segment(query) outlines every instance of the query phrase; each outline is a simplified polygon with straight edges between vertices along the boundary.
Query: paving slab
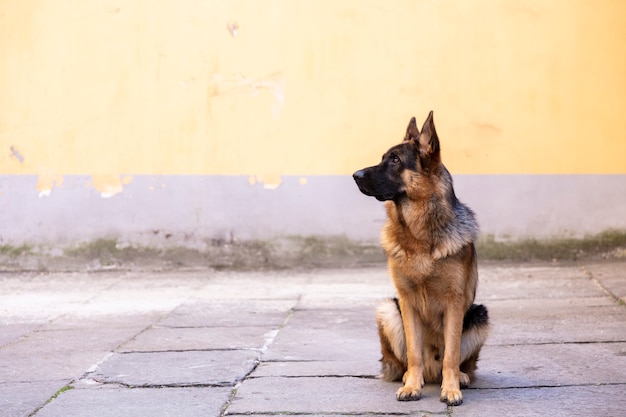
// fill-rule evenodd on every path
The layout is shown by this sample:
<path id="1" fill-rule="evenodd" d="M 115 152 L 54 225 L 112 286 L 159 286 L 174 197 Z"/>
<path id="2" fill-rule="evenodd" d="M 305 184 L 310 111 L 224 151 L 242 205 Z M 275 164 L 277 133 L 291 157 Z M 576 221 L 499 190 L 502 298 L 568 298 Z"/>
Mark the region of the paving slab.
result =
<path id="1" fill-rule="evenodd" d="M 87 377 L 101 383 L 114 383 L 140 387 L 145 386 L 188 386 L 199 385 L 222 386 L 233 386 L 251 371 L 257 365 L 258 352 L 243 350 L 234 350 L 230 351 L 194 352 L 127 353 L 110 355 L 96 370 Z"/>
<path id="2" fill-rule="evenodd" d="M 119 344 L 131 338 L 136 334 L 136 330 L 132 328 L 98 328 L 100 329 L 44 330 L 39 330 L 30 334 L 16 342 L 4 347 L 0 351 L 0 382 L 38 381 L 56 379 L 72 379 L 80 377 L 88 368 L 97 363 Z"/>
<path id="3" fill-rule="evenodd" d="M 601 289 L 586 275 L 580 266 L 525 266 L 520 268 L 519 265 L 509 265 L 505 266 L 493 265 L 479 266 L 479 281 L 477 298 L 487 303 L 492 300 L 523 299 L 551 299 L 566 298 L 599 297 L 604 295 Z"/>
<path id="4" fill-rule="evenodd" d="M 318 274 L 311 278 L 298 305 L 301 309 L 312 308 L 329 308 L 334 309 L 340 306 L 362 306 L 371 308 L 385 298 L 394 296 L 395 292 L 391 279 L 385 268 L 370 268 L 366 269 L 355 269 L 336 272 L 331 270 L 329 274 Z"/>
<path id="5" fill-rule="evenodd" d="M 614 296 L 622 300 L 622 302 L 626 303 L 626 262 L 606 262 L 604 263 L 595 263 L 585 264 L 585 270 L 590 273 L 592 277 Z"/>
<path id="6" fill-rule="evenodd" d="M 14 342 L 18 340 L 26 335 L 42 326 L 43 323 L 39 324 L 33 323 L 13 323 L 9 324 L 5 324 L 1 325 L 0 340 L 0 347 Z"/>
<path id="7" fill-rule="evenodd" d="M 218 273 L 214 273 L 209 283 L 195 291 L 193 295 L 195 299 L 207 301 L 240 300 L 298 300 L 304 292 L 305 287 L 315 272 L 274 271 L 253 271 L 247 272 L 226 271 Z"/>
<path id="8" fill-rule="evenodd" d="M 503 346 L 485 346 L 481 352 L 481 359 L 478 364 L 477 378 L 472 384 L 472 388 L 506 388 L 605 384 L 626 384 L 626 342 L 618 343 L 579 343 Z"/>
<path id="9" fill-rule="evenodd" d="M 264 356 L 264 360 L 270 361 L 335 360 L 379 360 L 380 351 L 373 308 L 355 308 L 349 309 L 314 309 L 296 310 L 273 342 L 270 349 Z"/>
<path id="10" fill-rule="evenodd" d="M 195 351 L 148 353 L 120 353 L 112 354 L 91 373 L 86 377 L 100 383 L 111 384 L 122 384 L 135 387 L 150 386 L 193 386 L 197 385 L 220 386 L 233 386 L 253 369 L 257 362 L 258 352 L 242 350 L 230 350 L 226 351 L 207 351 L 203 352 Z"/>
<path id="11" fill-rule="evenodd" d="M 606 342 L 626 340 L 626 323 L 624 319 L 624 307 L 617 304 L 609 297 L 601 297 L 571 298 L 546 298 L 490 301 L 486 303 L 489 310 L 492 327 L 487 344 L 519 344 L 584 342 Z"/>
<path id="12" fill-rule="evenodd" d="M 395 393 L 401 384 L 388 383 L 378 379 L 347 377 L 305 377 L 299 378 L 269 377 L 246 380 L 237 391 L 228 409 L 228 414 L 261 414 L 265 413 L 288 414 L 339 414 L 344 413 L 357 414 L 419 414 L 438 413 L 445 414 L 447 406 L 439 401 L 439 387 L 435 385 L 425 385 L 422 400 L 410 402 L 400 402 L 395 400 Z"/>
<path id="13" fill-rule="evenodd" d="M 196 417 L 219 416 L 221 408 L 230 397 L 231 388 L 202 388 L 190 387 L 188 388 L 160 388 L 144 389 L 140 388 L 128 389 L 119 388 L 91 389 L 74 389 L 64 392 L 36 413 L 36 417 L 147 417 Z"/>
<path id="14" fill-rule="evenodd" d="M 153 352 L 175 350 L 205 350 L 228 349 L 261 349 L 274 334 L 272 326 L 258 326 L 254 327 L 224 327 L 182 328 L 152 327 L 118 348 L 118 352 Z"/>
<path id="15" fill-rule="evenodd" d="M 589 386 L 555 387 L 544 387 L 520 389 L 464 390 L 464 404 L 459 407 L 454 407 L 452 417 L 490 417 L 511 416 L 536 417 L 557 416 L 570 417 L 574 416 L 581 417 L 599 416 L 606 417 L 624 417 L 624 385 L 593 385 Z"/>
<path id="16" fill-rule="evenodd" d="M 44 405 L 46 401 L 62 388 L 71 382 L 71 380 L 61 380 L 36 381 L 0 383 L 0 415 L 3 417 L 28 417 L 37 409 Z"/>
<path id="17" fill-rule="evenodd" d="M 119 313 L 117 314 L 109 313 L 83 314 L 86 312 L 82 311 L 77 313 L 75 312 L 63 315 L 48 322 L 37 329 L 41 331 L 50 331 L 55 330 L 59 331 L 68 330 L 80 330 L 92 335 L 100 329 L 118 329 L 122 331 L 127 328 L 131 333 L 137 334 L 150 326 L 161 318 L 163 314 L 162 312 Z"/>
<path id="18" fill-rule="evenodd" d="M 141 278 L 127 278 L 131 280 L 138 280 L 132 283 L 122 282 L 116 283 L 105 291 L 99 293 L 74 310 L 74 314 L 92 317 L 115 314 L 136 315 L 150 313 L 157 313 L 166 314 L 186 300 L 192 294 L 194 282 L 188 287 L 175 286 L 169 289 L 165 284 L 158 286 L 145 277 Z"/>
<path id="19" fill-rule="evenodd" d="M 339 360 L 335 361 L 297 361 L 275 362 L 261 362 L 250 377 L 253 378 L 275 376 L 293 377 L 314 376 L 336 376 L 375 377 L 380 374 L 380 365 L 379 361 L 365 360 L 356 361 L 352 360 Z"/>
<path id="20" fill-rule="evenodd" d="M 218 300 L 212 302 L 190 301 L 182 304 L 170 313 L 159 322 L 159 326 L 166 327 L 237 327 L 246 326 L 277 327 L 281 325 L 289 315 L 292 308 L 298 303 L 298 299 L 289 299 L 285 300 L 247 300 L 244 304 L 240 301 Z"/>
<path id="21" fill-rule="evenodd" d="M 95 295 L 104 290 L 123 278 L 123 274 L 108 275 L 104 274 L 95 279 L 85 274 L 75 273 L 41 274 L 4 274 L 0 282 L 0 310 L 1 322 L 8 322 L 12 317 L 22 321 L 26 319 L 34 321 L 44 322 L 79 309 Z"/>

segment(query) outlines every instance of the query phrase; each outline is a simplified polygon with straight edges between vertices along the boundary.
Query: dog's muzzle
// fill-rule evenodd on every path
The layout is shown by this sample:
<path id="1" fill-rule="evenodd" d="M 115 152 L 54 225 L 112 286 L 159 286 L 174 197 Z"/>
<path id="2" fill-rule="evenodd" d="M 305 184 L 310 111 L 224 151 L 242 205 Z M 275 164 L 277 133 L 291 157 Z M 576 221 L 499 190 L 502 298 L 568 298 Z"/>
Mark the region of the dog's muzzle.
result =
<path id="1" fill-rule="evenodd" d="M 364 194 L 368 196 L 375 196 L 371 189 L 371 185 L 369 182 L 370 177 L 371 176 L 367 175 L 366 169 L 356 171 L 353 175 L 353 177 L 360 191 Z"/>
<path id="2" fill-rule="evenodd" d="M 357 171 L 352 175 L 354 180 L 358 182 L 360 180 L 364 178 L 365 174 L 364 170 L 360 170 L 358 171 Z"/>

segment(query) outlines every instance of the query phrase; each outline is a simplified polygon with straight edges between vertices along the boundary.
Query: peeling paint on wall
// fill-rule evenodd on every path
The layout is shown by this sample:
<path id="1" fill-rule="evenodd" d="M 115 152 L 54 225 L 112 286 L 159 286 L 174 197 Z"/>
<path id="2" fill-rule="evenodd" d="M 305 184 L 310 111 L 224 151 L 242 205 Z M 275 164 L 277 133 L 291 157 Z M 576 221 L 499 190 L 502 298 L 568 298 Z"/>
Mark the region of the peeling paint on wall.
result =
<path id="1" fill-rule="evenodd" d="M 152 185 L 147 188 L 151 191 L 154 191 L 158 189 L 165 189 L 166 187 L 166 185 L 165 184 L 161 184 L 158 186 Z"/>
<path id="2" fill-rule="evenodd" d="M 123 186 L 132 183 L 132 176 L 108 175 L 92 175 L 92 186 L 101 194 L 102 198 L 109 198 L 114 196 L 119 193 L 123 192 Z"/>
<path id="3" fill-rule="evenodd" d="M 63 183 L 63 175 L 57 174 L 51 170 L 46 168 L 42 168 L 39 173 L 36 188 L 38 192 L 38 197 L 49 197 L 54 187 L 61 187 Z"/>
<path id="4" fill-rule="evenodd" d="M 236 37 L 237 37 L 239 28 L 239 26 L 237 22 L 232 21 L 227 24 L 227 29 L 231 35 L 231 36 Z"/>
<path id="5" fill-rule="evenodd" d="M 255 175 L 251 175 L 248 180 L 251 186 L 257 183 L 262 183 L 264 188 L 269 190 L 273 190 L 278 188 L 282 184 L 282 179 L 281 175 L 277 174 L 264 174 L 260 175 L 259 174 Z"/>

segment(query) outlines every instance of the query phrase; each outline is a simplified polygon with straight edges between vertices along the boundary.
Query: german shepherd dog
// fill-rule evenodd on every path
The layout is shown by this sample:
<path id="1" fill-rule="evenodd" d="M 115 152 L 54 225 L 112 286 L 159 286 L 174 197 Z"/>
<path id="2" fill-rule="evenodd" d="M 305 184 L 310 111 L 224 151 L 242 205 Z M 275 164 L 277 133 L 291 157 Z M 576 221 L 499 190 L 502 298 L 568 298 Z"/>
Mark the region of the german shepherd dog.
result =
<path id="1" fill-rule="evenodd" d="M 382 378 L 389 381 L 403 381 L 404 385 L 395 394 L 399 401 L 419 400 L 424 383 L 442 382 L 440 400 L 450 405 L 460 405 L 462 401 L 461 387 L 468 386 L 475 370 L 480 350 L 489 332 L 488 313 L 485 306 L 473 304 L 478 280 L 476 251 L 473 243 L 478 236 L 478 227 L 473 211 L 456 198 L 451 175 L 441 161 L 439 140 L 435 128 L 431 110 L 420 132 L 413 117 L 410 121 L 403 142 L 389 149 L 378 165 L 356 171 L 353 177 L 362 193 L 384 202 L 388 219 L 382 230 L 381 243 L 388 259 L 389 271 L 398 293 L 398 298 L 385 301 L 377 308 L 376 315 L 382 353 Z"/>

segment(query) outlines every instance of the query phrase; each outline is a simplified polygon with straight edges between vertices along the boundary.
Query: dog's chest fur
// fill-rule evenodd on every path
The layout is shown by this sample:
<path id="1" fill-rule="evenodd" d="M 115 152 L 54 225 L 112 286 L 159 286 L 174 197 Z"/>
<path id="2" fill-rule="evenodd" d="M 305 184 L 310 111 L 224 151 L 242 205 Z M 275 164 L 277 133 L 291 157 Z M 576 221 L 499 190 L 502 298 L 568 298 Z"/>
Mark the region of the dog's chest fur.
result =
<path id="1" fill-rule="evenodd" d="M 430 275 L 433 271 L 435 260 L 432 255 L 432 244 L 431 240 L 425 231 L 427 229 L 421 225 L 408 225 L 404 220 L 405 217 L 402 212 L 402 208 L 398 208 L 394 202 L 386 202 L 386 209 L 388 218 L 381 232 L 381 244 L 391 265 L 398 267 L 404 272 L 404 275 L 410 276 L 413 280 L 418 281 Z"/>
<path id="2" fill-rule="evenodd" d="M 416 224 L 410 225 L 403 222 L 394 202 L 387 202 L 388 219 L 381 232 L 381 244 L 387 256 L 391 275 L 400 297 L 407 297 L 413 300 L 412 304 L 418 309 L 422 317 L 437 317 L 440 310 L 452 298 L 461 297 L 463 293 L 475 291 L 475 282 L 469 282 L 465 279 L 446 279 L 451 276 L 465 275 L 464 262 L 470 262 L 472 249 L 469 244 L 461 247 L 452 253 L 448 252 L 443 257 L 441 251 L 434 246 L 429 234 L 429 228 Z M 436 328 L 439 324 L 432 323 Z M 471 284 L 469 289 L 465 284 Z"/>

